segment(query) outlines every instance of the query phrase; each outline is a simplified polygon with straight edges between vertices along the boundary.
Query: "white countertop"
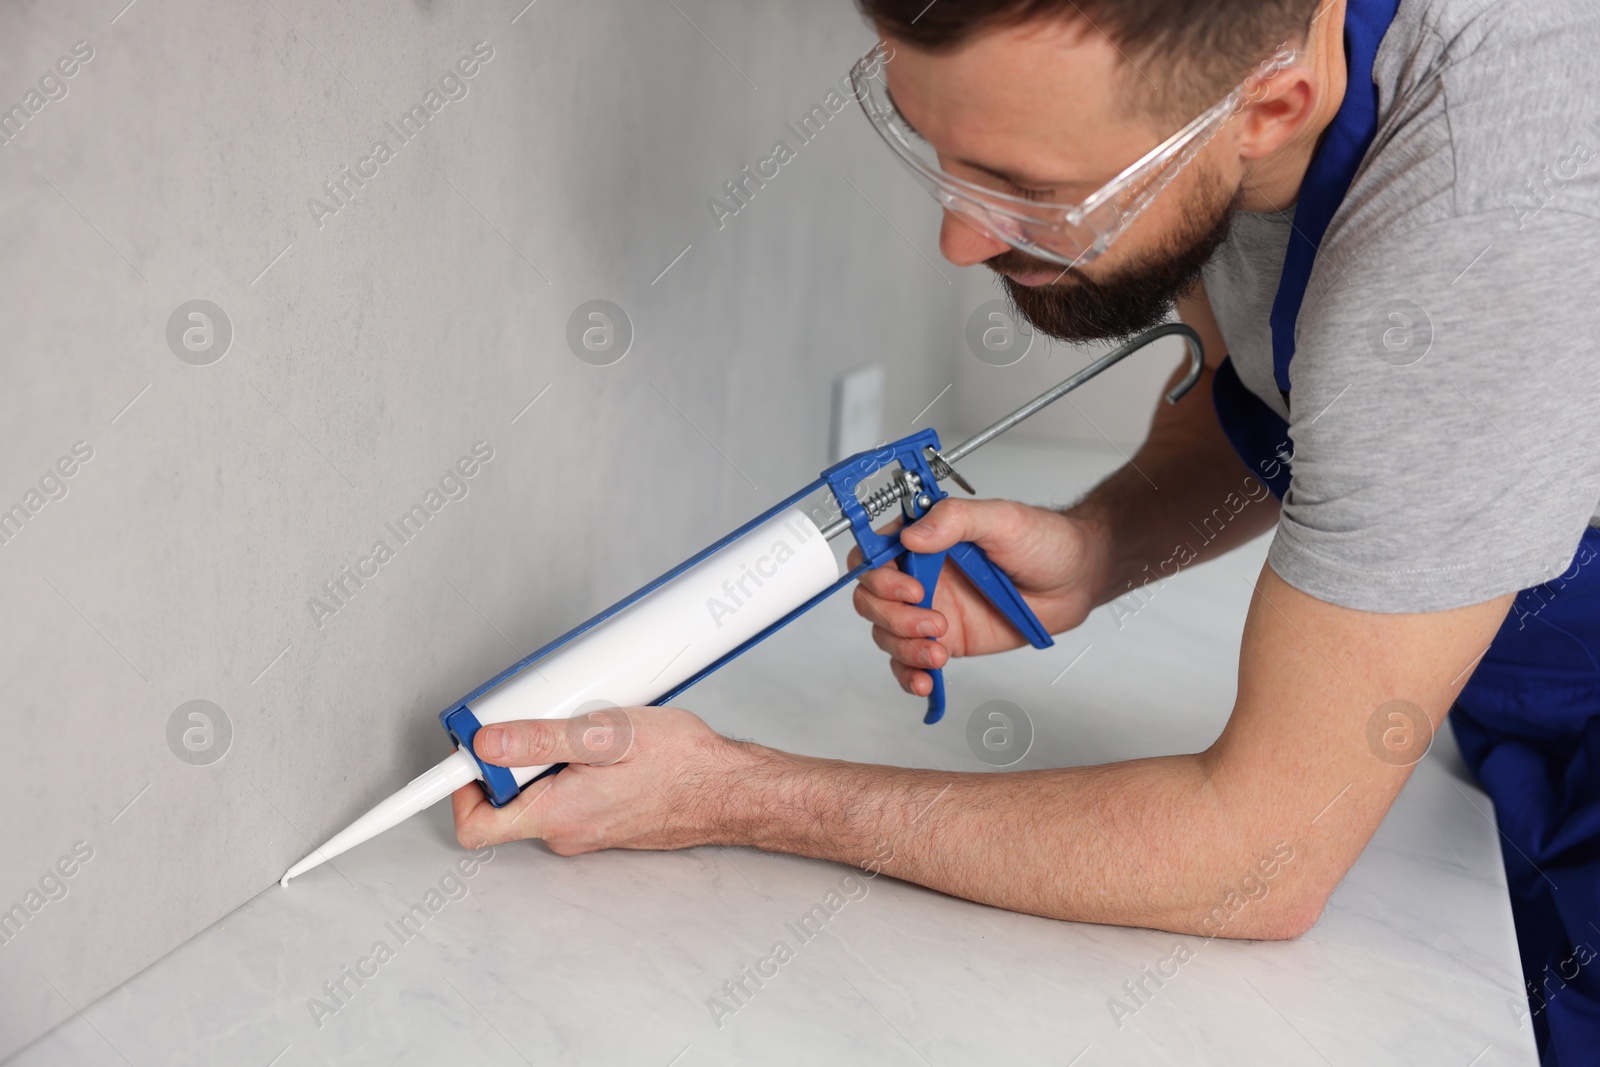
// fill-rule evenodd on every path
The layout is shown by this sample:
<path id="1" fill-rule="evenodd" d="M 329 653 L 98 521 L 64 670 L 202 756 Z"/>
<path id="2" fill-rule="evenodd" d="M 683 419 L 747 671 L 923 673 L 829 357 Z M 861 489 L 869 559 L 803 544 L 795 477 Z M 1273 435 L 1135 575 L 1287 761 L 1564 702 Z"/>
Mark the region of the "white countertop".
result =
<path id="1" fill-rule="evenodd" d="M 1536 1062 L 1532 1034 L 1513 1011 L 1522 987 L 1492 808 L 1462 770 L 1445 730 L 1311 933 L 1292 943 L 1248 943 L 1052 921 L 964 902 L 882 876 L 803 942 L 791 927 L 852 871 L 839 865 L 739 849 L 702 848 L 675 853 L 608 852 L 563 860 L 533 842 L 501 846 L 468 878 L 452 879 L 462 858 L 444 804 L 293 883 L 261 894 L 14 1057 L 17 1067 L 91 1063 L 251 1065 L 625 1063 L 656 1067 L 751 1063 L 1018 1064 L 1431 1064 L 1480 1067 Z M 940 726 L 921 725 L 922 702 L 901 694 L 845 595 L 837 597 L 678 700 L 725 732 L 813 755 L 981 771 L 964 738 L 969 712 L 989 699 L 1008 699 L 1028 711 L 1037 735 L 1023 769 L 1195 750 L 1214 739 L 1233 701 L 1239 630 L 1266 539 L 1170 583 L 1120 627 L 1105 608 L 1052 648 L 957 664 L 947 672 L 951 712 Z M 1115 456 L 1002 442 L 962 465 L 983 494 L 1066 503 L 1117 460 Z M 783 940 L 793 953 L 735 1013 L 715 1018 L 707 1003 Z M 1192 955 L 1134 1014 L 1115 1018 L 1109 1003 L 1183 941 Z M 359 966 L 371 975 L 332 1013 L 322 985 Z M 414 904 L 436 904 L 418 933 L 396 936 L 400 917 Z M 391 958 L 372 960 L 380 940 Z"/>

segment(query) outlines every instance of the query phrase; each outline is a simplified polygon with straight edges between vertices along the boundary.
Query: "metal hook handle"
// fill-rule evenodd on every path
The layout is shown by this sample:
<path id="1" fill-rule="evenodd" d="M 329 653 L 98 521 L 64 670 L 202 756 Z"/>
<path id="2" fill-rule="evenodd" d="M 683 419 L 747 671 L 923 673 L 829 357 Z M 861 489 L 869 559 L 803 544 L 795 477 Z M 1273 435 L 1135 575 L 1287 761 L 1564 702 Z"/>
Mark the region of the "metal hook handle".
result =
<path id="1" fill-rule="evenodd" d="M 1204 348 L 1198 333 L 1184 323 L 1166 323 L 1141 334 L 1110 352 L 969 439 L 944 453 L 943 458 L 949 465 L 954 463 L 1079 387 L 1129 355 L 1166 336 L 1177 335 L 1184 339 L 1190 359 L 1189 368 L 1184 379 L 1166 394 L 1165 401 L 1171 405 L 1182 398 L 1199 379 L 1204 363 Z"/>

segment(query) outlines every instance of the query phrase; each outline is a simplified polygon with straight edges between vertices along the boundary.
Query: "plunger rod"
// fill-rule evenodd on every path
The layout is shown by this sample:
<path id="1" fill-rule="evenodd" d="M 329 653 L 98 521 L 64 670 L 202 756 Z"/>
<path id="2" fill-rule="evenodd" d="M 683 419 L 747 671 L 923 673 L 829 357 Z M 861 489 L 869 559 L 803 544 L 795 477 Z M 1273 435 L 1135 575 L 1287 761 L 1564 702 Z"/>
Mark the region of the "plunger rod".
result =
<path id="1" fill-rule="evenodd" d="M 1174 404 L 1186 394 L 1199 379 L 1203 367 L 1204 349 L 1198 334 L 1190 327 L 1181 323 L 1167 323 L 1152 329 L 1113 350 L 962 443 L 943 453 L 944 462 L 952 465 L 1079 387 L 1129 355 L 1166 336 L 1177 335 L 1185 342 L 1189 358 L 1189 366 L 1185 378 L 1164 396 L 1167 404 Z M 886 493 L 878 496 L 880 514 L 905 494 L 904 486 L 896 481 Z M 821 531 L 830 540 L 850 530 L 849 518 L 840 518 Z"/>

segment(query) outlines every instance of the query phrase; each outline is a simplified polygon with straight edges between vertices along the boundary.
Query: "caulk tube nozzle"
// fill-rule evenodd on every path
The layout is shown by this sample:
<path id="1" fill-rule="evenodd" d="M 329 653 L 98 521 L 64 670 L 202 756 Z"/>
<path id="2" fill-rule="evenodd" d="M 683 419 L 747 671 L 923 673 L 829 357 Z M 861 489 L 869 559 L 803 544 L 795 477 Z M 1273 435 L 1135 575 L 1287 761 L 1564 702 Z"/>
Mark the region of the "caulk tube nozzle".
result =
<path id="1" fill-rule="evenodd" d="M 279 884 L 286 887 L 290 879 L 307 871 L 390 828 L 446 797 L 465 784 L 478 780 L 482 774 L 471 754 L 459 749 L 384 800 L 288 870 Z"/>

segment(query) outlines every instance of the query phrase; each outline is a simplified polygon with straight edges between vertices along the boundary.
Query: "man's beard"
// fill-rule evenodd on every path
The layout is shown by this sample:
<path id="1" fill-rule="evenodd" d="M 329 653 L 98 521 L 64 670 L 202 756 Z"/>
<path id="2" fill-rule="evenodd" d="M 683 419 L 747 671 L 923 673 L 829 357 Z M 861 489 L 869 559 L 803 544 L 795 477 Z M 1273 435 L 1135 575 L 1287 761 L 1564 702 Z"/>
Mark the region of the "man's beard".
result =
<path id="1" fill-rule="evenodd" d="M 1062 276 L 1053 284 L 1029 287 L 1002 275 L 1001 279 L 1018 313 L 1044 335 L 1070 343 L 1123 339 L 1160 324 L 1170 316 L 1178 299 L 1187 295 L 1201 278 L 1202 269 L 1225 241 L 1240 197 L 1238 192 L 1226 200 L 1219 183 L 1208 177 L 1204 189 L 1186 214 L 1187 226 L 1156 252 L 1139 256 L 1106 280 L 1094 281 L 1072 266 L 1064 268 L 1016 250 L 1008 250 L 984 262 L 998 273 L 1048 273 Z"/>

